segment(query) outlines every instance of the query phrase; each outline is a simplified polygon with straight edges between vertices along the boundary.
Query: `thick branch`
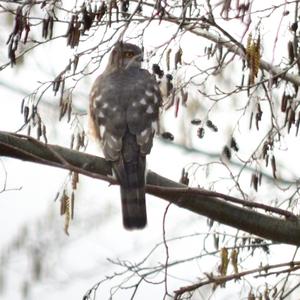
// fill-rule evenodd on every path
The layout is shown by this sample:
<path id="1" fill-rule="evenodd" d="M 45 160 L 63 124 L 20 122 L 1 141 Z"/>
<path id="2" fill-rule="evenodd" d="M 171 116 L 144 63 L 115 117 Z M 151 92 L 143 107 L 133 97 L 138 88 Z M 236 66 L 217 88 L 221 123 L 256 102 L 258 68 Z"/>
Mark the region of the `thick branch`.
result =
<path id="1" fill-rule="evenodd" d="M 178 206 L 208 217 L 220 222 L 274 241 L 296 245 L 300 246 L 300 225 L 298 221 L 293 218 L 283 219 L 267 215 L 248 209 L 231 204 L 221 199 L 220 193 L 218 197 L 212 195 L 210 191 L 198 190 L 192 189 L 163 177 L 153 172 L 149 172 L 147 179 L 147 192 L 166 200 Z M 108 175 L 111 175 L 111 165 L 102 158 L 57 146 L 44 144 L 31 138 L 5 132 L 0 132 L 0 155 L 11 157 L 28 161 L 71 170 L 79 172 L 88 176 L 99 178 L 111 182 L 116 182 Z"/>

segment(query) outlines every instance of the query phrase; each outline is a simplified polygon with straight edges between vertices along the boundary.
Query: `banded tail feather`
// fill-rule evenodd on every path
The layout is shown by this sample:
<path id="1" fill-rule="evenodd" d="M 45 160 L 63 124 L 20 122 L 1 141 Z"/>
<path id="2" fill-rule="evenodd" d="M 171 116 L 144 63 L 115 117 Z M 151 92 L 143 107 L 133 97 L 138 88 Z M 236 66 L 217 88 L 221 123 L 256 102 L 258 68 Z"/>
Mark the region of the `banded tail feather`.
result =
<path id="1" fill-rule="evenodd" d="M 136 137 L 128 132 L 123 139 L 122 155 L 120 159 L 113 163 L 113 168 L 119 181 L 120 185 L 123 220 L 123 224 L 126 229 L 141 229 L 145 227 L 147 223 L 147 219 L 145 197 L 145 170 L 146 160 L 145 156 L 140 154 L 139 147 L 136 141 Z"/>

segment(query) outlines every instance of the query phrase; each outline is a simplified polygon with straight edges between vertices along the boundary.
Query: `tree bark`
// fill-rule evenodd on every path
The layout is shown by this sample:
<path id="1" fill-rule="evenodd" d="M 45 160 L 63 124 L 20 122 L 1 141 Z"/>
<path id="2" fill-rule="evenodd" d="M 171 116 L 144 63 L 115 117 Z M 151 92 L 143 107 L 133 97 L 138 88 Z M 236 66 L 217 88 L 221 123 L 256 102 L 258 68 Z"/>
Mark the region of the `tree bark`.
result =
<path id="1" fill-rule="evenodd" d="M 177 183 L 161 176 L 149 170 L 147 178 L 147 185 L 146 189 L 147 193 L 154 195 L 170 202 L 176 205 L 212 219 L 219 222 L 248 232 L 276 242 L 285 243 L 300 246 L 300 226 L 299 219 L 294 217 L 286 218 L 281 218 L 268 215 L 243 207 L 229 203 L 225 199 L 229 196 L 200 189 L 190 188 L 182 184 Z M 22 160 L 66 169 L 116 184 L 116 180 L 112 178 L 111 165 L 105 159 L 77 151 L 54 145 L 41 143 L 33 138 L 21 135 L 0 131 L 0 155 Z"/>

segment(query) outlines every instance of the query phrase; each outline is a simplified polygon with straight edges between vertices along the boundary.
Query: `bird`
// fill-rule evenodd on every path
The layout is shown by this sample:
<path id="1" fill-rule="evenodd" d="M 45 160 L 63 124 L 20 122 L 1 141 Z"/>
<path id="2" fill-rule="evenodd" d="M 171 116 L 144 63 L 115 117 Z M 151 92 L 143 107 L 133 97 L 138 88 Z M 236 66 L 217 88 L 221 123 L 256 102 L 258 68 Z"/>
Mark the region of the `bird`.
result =
<path id="1" fill-rule="evenodd" d="M 147 222 L 147 217 L 145 197 L 146 157 L 151 151 L 154 135 L 159 128 L 159 112 L 162 101 L 160 89 L 154 75 L 142 68 L 143 54 L 141 48 L 134 44 L 119 41 L 113 47 L 106 67 L 102 74 L 96 79 L 91 89 L 89 104 L 89 121 L 91 134 L 102 147 L 105 159 L 111 162 L 113 171 L 120 185 L 120 189 L 123 223 L 124 228 L 129 230 L 145 228 Z"/>

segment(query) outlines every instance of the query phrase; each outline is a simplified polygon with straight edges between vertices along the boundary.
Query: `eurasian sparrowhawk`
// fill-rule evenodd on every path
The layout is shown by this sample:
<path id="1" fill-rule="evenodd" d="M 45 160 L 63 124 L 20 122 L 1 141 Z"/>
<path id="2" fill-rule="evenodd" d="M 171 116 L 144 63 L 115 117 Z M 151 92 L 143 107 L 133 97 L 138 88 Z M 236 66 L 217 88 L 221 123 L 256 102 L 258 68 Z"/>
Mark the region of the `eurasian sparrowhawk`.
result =
<path id="1" fill-rule="evenodd" d="M 158 85 L 154 77 L 146 70 L 141 68 L 142 52 L 138 46 L 128 43 L 117 42 L 110 55 L 109 61 L 104 71 L 96 80 L 91 90 L 89 111 L 92 133 L 101 144 L 106 159 L 112 162 L 114 172 L 120 184 L 124 228 L 128 229 L 141 228 L 145 227 L 147 220 L 145 200 L 145 175 L 146 155 L 150 153 L 152 147 L 153 137 L 158 124 L 159 110 L 162 100 Z"/>

